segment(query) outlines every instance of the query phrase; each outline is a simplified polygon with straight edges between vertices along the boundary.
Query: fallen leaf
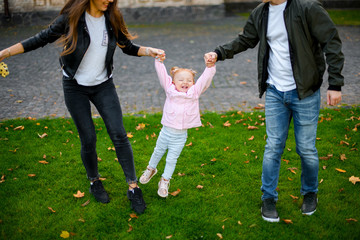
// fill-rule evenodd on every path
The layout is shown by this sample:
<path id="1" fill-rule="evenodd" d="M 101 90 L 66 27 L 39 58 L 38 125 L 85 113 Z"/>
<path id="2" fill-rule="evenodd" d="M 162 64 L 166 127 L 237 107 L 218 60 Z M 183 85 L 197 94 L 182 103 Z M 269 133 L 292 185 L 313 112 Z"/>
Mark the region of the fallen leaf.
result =
<path id="1" fill-rule="evenodd" d="M 226 121 L 223 125 L 223 126 L 228 127 L 232 126 L 230 125 L 232 124 L 228 121 Z"/>
<path id="2" fill-rule="evenodd" d="M 229 149 L 228 145 L 225 149 L 224 147 L 224 151 L 227 151 Z"/>
<path id="3" fill-rule="evenodd" d="M 79 219 L 77 220 L 84 223 L 86 221 L 82 218 L 79 218 L 81 219 Z"/>
<path id="4" fill-rule="evenodd" d="M 299 197 L 291 195 L 290 195 L 294 200 L 299 199 Z"/>
<path id="5" fill-rule="evenodd" d="M 177 190 L 171 193 L 169 193 L 173 196 L 177 196 L 181 191 L 182 190 L 178 189 Z"/>
<path id="6" fill-rule="evenodd" d="M 15 130 L 23 130 L 24 128 L 24 126 L 19 126 L 15 128 L 13 129 Z"/>
<path id="7" fill-rule="evenodd" d="M 82 207 L 83 205 L 83 207 L 89 204 L 90 203 L 90 199 L 85 202 L 86 203 L 81 204 Z"/>
<path id="8" fill-rule="evenodd" d="M 54 213 L 57 212 L 50 207 L 47 208 L 52 212 Z"/>
<path id="9" fill-rule="evenodd" d="M 242 85 L 244 85 L 248 83 L 244 81 L 239 83 Z"/>
<path id="10" fill-rule="evenodd" d="M 190 143 L 185 146 L 187 147 L 192 146 L 193 145 L 191 141 Z"/>
<path id="11" fill-rule="evenodd" d="M 129 224 L 128 223 L 129 229 L 128 228 L 127 232 L 131 232 L 133 229 L 133 227 Z"/>
<path id="12" fill-rule="evenodd" d="M 128 139 L 129 138 L 133 138 L 133 136 L 131 132 L 130 132 L 128 133 L 127 134 Z"/>
<path id="13" fill-rule="evenodd" d="M 197 185 L 196 188 L 199 189 L 203 189 L 203 186 L 201 185 Z"/>
<path id="14" fill-rule="evenodd" d="M 347 159 L 345 155 L 346 154 L 341 154 L 340 156 L 340 160 L 344 161 L 345 160 Z"/>
<path id="15" fill-rule="evenodd" d="M 185 173 L 180 173 L 179 171 L 178 176 L 185 176 Z"/>
<path id="16" fill-rule="evenodd" d="M 214 158 L 209 161 L 215 162 L 216 160 L 216 158 Z"/>
<path id="17" fill-rule="evenodd" d="M 283 219 L 283 221 L 287 224 L 293 224 L 292 220 L 288 219 Z"/>
<path id="18" fill-rule="evenodd" d="M 251 141 L 254 140 L 254 136 L 252 136 L 247 140 Z"/>
<path id="19" fill-rule="evenodd" d="M 170 236 L 166 236 L 166 239 L 168 239 L 172 238 L 173 235 L 168 235 Z"/>
<path id="20" fill-rule="evenodd" d="M 50 162 L 44 161 L 39 161 L 39 163 L 44 164 L 48 164 Z"/>
<path id="21" fill-rule="evenodd" d="M 82 192 L 78 190 L 76 194 L 73 194 L 73 196 L 77 198 L 81 198 L 84 197 L 85 193 L 83 192 L 82 194 Z"/>
<path id="22" fill-rule="evenodd" d="M 65 238 L 69 238 L 70 234 L 68 233 L 70 232 L 64 231 L 63 230 L 60 236 L 60 237 Z"/>
<path id="23" fill-rule="evenodd" d="M 260 129 L 257 127 L 248 125 L 248 129 L 251 130 Z"/>
<path id="24" fill-rule="evenodd" d="M 145 124 L 143 123 L 139 123 L 138 126 L 135 127 L 136 130 L 141 130 L 145 128 Z"/>
<path id="25" fill-rule="evenodd" d="M 37 175 L 35 174 L 28 174 L 29 177 L 35 177 Z"/>
<path id="26" fill-rule="evenodd" d="M 353 183 L 355 186 L 356 182 L 360 182 L 360 178 L 359 177 L 351 176 L 349 179 L 349 181 Z"/>
<path id="27" fill-rule="evenodd" d="M 345 141 L 341 140 L 340 143 L 340 145 L 344 145 L 344 144 L 348 146 L 349 146 L 349 143 Z"/>
<path id="28" fill-rule="evenodd" d="M 38 136 L 42 139 L 47 136 L 48 136 L 47 133 L 43 133 L 42 135 L 38 134 Z"/>
<path id="29" fill-rule="evenodd" d="M 322 178 L 319 183 L 320 185 L 323 181 L 323 180 Z"/>
<path id="30" fill-rule="evenodd" d="M 335 170 L 339 172 L 344 173 L 346 172 L 346 170 L 338 169 L 340 168 L 335 168 Z"/>
<path id="31" fill-rule="evenodd" d="M 138 218 L 138 217 L 135 213 L 131 213 L 130 216 L 132 218 Z"/>
<path id="32" fill-rule="evenodd" d="M 353 218 L 346 219 L 347 222 L 352 222 L 350 221 L 357 222 L 358 222 L 358 220 Z"/>
<path id="33" fill-rule="evenodd" d="M 281 160 L 287 163 L 286 164 L 290 163 L 289 162 L 289 160 L 283 159 Z"/>
<path id="34" fill-rule="evenodd" d="M 221 239 L 223 239 L 223 237 L 221 233 L 217 233 L 216 235 Z"/>
<path id="35" fill-rule="evenodd" d="M 238 221 L 238 224 L 241 225 L 242 225 L 241 221 Z"/>

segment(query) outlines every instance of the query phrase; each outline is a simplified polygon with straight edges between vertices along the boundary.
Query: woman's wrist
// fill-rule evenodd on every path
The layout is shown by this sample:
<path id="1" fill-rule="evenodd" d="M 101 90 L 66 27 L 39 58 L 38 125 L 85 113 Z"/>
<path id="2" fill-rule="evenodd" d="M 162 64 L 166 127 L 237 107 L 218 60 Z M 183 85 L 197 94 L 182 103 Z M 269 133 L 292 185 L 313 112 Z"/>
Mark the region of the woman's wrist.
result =
<path id="1" fill-rule="evenodd" d="M 150 56 L 149 47 L 146 47 L 145 50 L 145 56 Z"/>
<path id="2" fill-rule="evenodd" d="M 7 48 L 8 53 L 8 57 L 9 57 L 13 56 L 11 54 L 10 48 Z"/>

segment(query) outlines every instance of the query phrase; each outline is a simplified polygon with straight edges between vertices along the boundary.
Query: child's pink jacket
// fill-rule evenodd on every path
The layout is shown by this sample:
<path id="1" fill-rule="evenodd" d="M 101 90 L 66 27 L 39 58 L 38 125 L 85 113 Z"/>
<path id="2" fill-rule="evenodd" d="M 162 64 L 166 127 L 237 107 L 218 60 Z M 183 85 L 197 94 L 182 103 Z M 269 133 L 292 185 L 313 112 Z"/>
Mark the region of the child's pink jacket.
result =
<path id="1" fill-rule="evenodd" d="M 166 94 L 166 100 L 164 105 L 162 118 L 161 123 L 165 126 L 177 129 L 187 129 L 201 126 L 199 103 L 199 98 L 202 93 L 210 86 L 212 79 L 216 72 L 216 67 L 206 68 L 203 73 L 192 87 L 188 89 L 186 93 L 177 91 L 174 84 L 172 82 L 172 78 L 168 74 L 164 64 L 155 59 L 155 68 L 161 85 L 164 89 Z"/>

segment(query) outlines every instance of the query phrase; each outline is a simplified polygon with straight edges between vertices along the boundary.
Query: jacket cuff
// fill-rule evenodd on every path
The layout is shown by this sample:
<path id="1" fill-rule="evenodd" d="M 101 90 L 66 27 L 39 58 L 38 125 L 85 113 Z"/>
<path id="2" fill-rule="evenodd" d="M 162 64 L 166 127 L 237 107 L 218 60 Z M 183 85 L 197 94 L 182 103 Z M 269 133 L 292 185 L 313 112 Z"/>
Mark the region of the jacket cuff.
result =
<path id="1" fill-rule="evenodd" d="M 331 85 L 329 85 L 328 90 L 339 91 L 341 91 L 341 86 Z"/>
<path id="2" fill-rule="evenodd" d="M 217 55 L 217 61 L 222 60 L 222 56 L 221 52 L 217 49 L 214 50 L 214 51 Z"/>

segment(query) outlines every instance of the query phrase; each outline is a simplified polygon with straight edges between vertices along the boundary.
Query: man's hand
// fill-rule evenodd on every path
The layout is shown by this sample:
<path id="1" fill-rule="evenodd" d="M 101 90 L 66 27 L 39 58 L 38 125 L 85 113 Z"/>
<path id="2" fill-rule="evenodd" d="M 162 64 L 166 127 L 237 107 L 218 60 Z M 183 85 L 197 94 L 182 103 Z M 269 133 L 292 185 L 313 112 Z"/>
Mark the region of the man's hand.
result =
<path id="1" fill-rule="evenodd" d="M 342 98 L 342 94 L 341 91 L 328 90 L 327 93 L 327 104 L 331 106 L 332 106 L 336 105 L 340 103 Z"/>

